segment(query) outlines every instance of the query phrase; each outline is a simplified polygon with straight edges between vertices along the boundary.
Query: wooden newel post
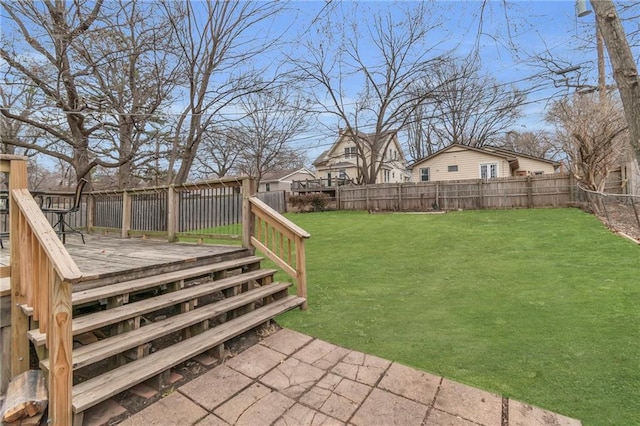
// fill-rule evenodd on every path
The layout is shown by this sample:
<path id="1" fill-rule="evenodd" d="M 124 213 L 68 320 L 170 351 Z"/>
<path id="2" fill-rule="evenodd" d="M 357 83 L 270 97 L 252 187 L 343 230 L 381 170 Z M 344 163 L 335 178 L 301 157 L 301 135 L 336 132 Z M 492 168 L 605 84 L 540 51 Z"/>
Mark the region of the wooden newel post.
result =
<path id="1" fill-rule="evenodd" d="M 255 225 L 255 218 L 251 210 L 250 197 L 255 194 L 255 180 L 252 178 L 244 178 L 242 184 L 242 243 L 244 248 L 252 248 L 251 238 L 253 234 Z"/>
<path id="2" fill-rule="evenodd" d="M 49 375 L 50 419 L 53 425 L 72 425 L 72 378 L 73 374 L 72 359 L 73 340 L 72 329 L 71 284 L 60 280 L 53 268 L 49 272 L 55 276 L 55 280 L 50 280 L 52 300 L 51 309 L 49 320 L 50 328 L 47 337 L 51 361 Z"/>
<path id="3" fill-rule="evenodd" d="M 21 279 L 21 265 L 20 230 L 20 216 L 17 205 L 11 192 L 16 189 L 27 189 L 27 165 L 26 158 L 22 159 L 11 157 L 9 171 L 9 186 L 10 236 L 11 290 L 11 374 L 13 378 L 29 369 L 29 343 L 27 335 L 29 328 L 29 319 L 20 306 L 26 303 L 26 286 L 30 284 Z"/>
<path id="4" fill-rule="evenodd" d="M 296 278 L 297 296 L 305 299 L 305 302 L 301 306 L 301 310 L 306 310 L 308 306 L 307 299 L 307 287 L 306 266 L 305 251 L 304 242 L 304 238 L 297 237 L 296 240 Z"/>

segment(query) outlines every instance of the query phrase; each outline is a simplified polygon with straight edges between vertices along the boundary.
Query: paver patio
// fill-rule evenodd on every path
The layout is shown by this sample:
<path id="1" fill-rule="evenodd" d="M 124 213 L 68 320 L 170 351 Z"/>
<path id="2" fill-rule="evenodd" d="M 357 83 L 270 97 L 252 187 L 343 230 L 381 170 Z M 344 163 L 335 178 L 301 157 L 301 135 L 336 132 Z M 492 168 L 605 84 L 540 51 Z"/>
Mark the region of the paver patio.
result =
<path id="1" fill-rule="evenodd" d="M 314 426 L 345 425 L 362 426 L 385 425 L 455 425 L 518 426 L 539 425 L 572 426 L 582 425 L 580 421 L 458 383 L 373 356 L 339 347 L 287 329 L 283 329 L 217 367 L 177 389 L 174 393 L 160 400 L 121 423 L 126 426 L 149 425 L 241 425 Z"/>

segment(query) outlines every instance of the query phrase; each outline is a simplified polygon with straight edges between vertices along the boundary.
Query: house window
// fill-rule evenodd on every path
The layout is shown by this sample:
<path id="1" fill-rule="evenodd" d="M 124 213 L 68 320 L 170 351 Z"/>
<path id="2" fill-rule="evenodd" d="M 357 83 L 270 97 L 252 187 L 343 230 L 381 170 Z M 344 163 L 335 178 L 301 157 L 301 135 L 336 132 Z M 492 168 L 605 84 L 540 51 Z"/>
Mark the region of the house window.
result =
<path id="1" fill-rule="evenodd" d="M 422 182 L 426 182 L 430 181 L 430 168 L 428 167 L 426 168 L 421 168 L 420 171 L 420 179 Z"/>
<path id="2" fill-rule="evenodd" d="M 458 170 L 458 166 L 456 165 L 451 165 L 449 166 L 448 167 L 448 172 L 457 172 Z"/>
<path id="3" fill-rule="evenodd" d="M 354 145 L 353 147 L 345 147 L 344 152 L 344 157 L 347 158 L 355 158 L 357 155 L 357 149 Z"/>
<path id="4" fill-rule="evenodd" d="M 340 169 L 339 172 L 339 178 L 342 179 L 346 179 L 347 177 L 346 170 L 344 169 Z"/>
<path id="5" fill-rule="evenodd" d="M 483 179 L 496 178 L 498 175 L 498 164 L 496 163 L 489 163 L 485 164 L 480 164 L 480 178 Z"/>
<path id="6" fill-rule="evenodd" d="M 390 181 L 390 170 L 384 170 L 384 182 L 387 183 Z"/>
<path id="7" fill-rule="evenodd" d="M 265 186 L 265 191 L 268 192 L 270 191 L 270 183 L 266 183 Z"/>
<path id="8" fill-rule="evenodd" d="M 331 172 L 328 172 L 327 175 L 327 185 L 328 187 L 332 186 L 332 176 Z"/>
<path id="9" fill-rule="evenodd" d="M 534 171 L 533 174 L 536 175 L 542 175 L 545 173 L 542 171 Z"/>

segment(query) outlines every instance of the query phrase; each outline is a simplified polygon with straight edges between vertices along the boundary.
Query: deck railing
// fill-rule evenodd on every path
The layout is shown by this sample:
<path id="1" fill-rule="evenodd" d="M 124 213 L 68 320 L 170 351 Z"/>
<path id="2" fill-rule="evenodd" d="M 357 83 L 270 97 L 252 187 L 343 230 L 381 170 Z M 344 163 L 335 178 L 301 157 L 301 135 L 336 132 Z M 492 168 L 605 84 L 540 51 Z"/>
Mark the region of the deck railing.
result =
<path id="1" fill-rule="evenodd" d="M 118 232 L 123 238 L 143 235 L 165 238 L 173 242 L 181 238 L 194 239 L 200 241 L 207 239 L 240 240 L 242 232 L 242 179 L 228 178 L 213 181 L 121 190 L 94 191 L 90 194 L 88 211 L 87 226 L 90 231 Z"/>
<path id="2" fill-rule="evenodd" d="M 307 291 L 304 241 L 309 238 L 310 234 L 281 215 L 256 197 L 249 197 L 250 214 L 255 217 L 255 227 L 251 233 L 250 243 L 258 249 L 287 273 L 296 280 L 297 296 L 307 299 Z M 307 303 L 302 304 L 302 309 L 307 309 Z"/>
<path id="3" fill-rule="evenodd" d="M 58 238 L 54 230 L 27 189 L 26 162 L 24 158 L 2 155 L 0 159 L 0 171 L 9 173 L 9 199 L 11 264 L 10 268 L 11 290 L 11 372 L 12 378 L 29 369 L 29 344 L 27 334 L 29 327 L 29 318 L 22 307 L 26 306 L 32 308 L 32 320 L 36 322 L 41 332 L 46 333 L 51 367 L 48 373 L 49 405 L 49 421 L 55 425 L 69 425 L 72 421 L 72 376 L 73 372 L 71 355 L 73 347 L 71 326 L 72 314 L 71 292 L 73 284 L 81 279 L 81 273 Z"/>
<path id="4" fill-rule="evenodd" d="M 255 196 L 255 180 L 243 177 L 194 183 L 112 191 L 95 191 L 90 194 L 87 223 L 90 231 L 107 231 L 118 232 L 124 238 L 136 235 L 145 235 L 167 238 L 170 242 L 185 238 L 202 242 L 206 240 L 234 240 L 249 248 L 258 248 L 296 281 L 298 295 L 306 299 L 306 274 L 304 241 L 310 235 Z"/>
<path id="5" fill-rule="evenodd" d="M 292 181 L 291 186 L 291 192 L 307 192 L 330 191 L 335 190 L 339 186 L 347 185 L 355 183 L 351 179 L 335 177 L 333 178 L 322 178 L 318 179 L 296 180 Z"/>

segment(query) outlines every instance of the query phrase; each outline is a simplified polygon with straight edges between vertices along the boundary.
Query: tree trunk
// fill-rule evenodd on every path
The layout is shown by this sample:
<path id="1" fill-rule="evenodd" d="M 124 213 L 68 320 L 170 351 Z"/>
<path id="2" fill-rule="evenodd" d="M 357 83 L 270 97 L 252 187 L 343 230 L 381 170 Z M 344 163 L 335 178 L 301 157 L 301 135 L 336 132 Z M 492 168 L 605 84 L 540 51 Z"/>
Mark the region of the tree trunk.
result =
<path id="1" fill-rule="evenodd" d="M 628 124 L 632 147 L 636 154 L 636 158 L 640 160 L 640 81 L 637 68 L 623 28 L 616 12 L 615 6 L 611 0 L 591 0 L 590 2 L 597 16 L 598 27 L 604 39 L 612 65 L 615 78 L 623 105 L 626 119 Z"/>

